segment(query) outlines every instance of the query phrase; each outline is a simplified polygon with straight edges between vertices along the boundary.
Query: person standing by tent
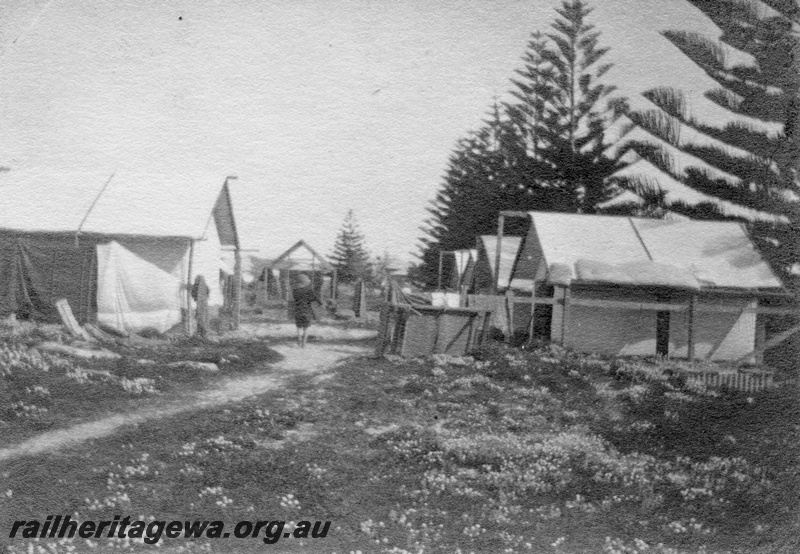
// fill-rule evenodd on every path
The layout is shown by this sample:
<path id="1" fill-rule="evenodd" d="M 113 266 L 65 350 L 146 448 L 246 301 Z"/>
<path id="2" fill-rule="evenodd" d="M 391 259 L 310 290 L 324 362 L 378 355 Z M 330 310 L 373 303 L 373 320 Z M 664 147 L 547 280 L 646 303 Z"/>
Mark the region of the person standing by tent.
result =
<path id="1" fill-rule="evenodd" d="M 209 288 L 206 283 L 205 279 L 203 275 L 198 275 L 193 285 L 191 293 L 192 297 L 196 302 L 197 335 L 202 338 L 206 337 L 209 325 L 209 315 L 208 304 Z"/>
<path id="2" fill-rule="evenodd" d="M 307 332 L 312 320 L 316 318 L 313 309 L 313 303 L 322 304 L 315 294 L 311 285 L 311 281 L 308 276 L 301 274 L 298 278 L 296 288 L 293 289 L 294 312 L 294 316 L 297 329 L 297 339 L 300 346 L 304 349 L 307 339 Z"/>

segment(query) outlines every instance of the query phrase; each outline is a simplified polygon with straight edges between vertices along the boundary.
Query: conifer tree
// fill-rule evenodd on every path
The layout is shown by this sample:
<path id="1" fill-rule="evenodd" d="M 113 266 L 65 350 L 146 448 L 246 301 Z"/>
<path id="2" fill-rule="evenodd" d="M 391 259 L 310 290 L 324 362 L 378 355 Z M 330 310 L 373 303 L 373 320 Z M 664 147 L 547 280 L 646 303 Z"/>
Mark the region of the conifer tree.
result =
<path id="1" fill-rule="evenodd" d="M 591 10 L 580 0 L 563 1 L 550 34 L 533 33 L 523 58 L 523 66 L 512 80 L 511 100 L 493 108 L 480 130 L 459 141 L 449 160 L 442 186 L 428 210 L 431 215 L 422 229 L 426 235 L 420 241 L 420 264 L 411 272 L 418 283 L 430 286 L 437 282 L 439 252 L 475 247 L 478 234 L 496 234 L 497 217 L 501 210 L 537 210 L 594 213 L 603 201 L 617 194 L 618 190 L 611 175 L 623 167 L 618 154 L 610 153 L 605 131 L 619 119 L 626 106 L 624 100 L 610 98 L 615 88 L 599 81 L 611 66 L 600 62 L 608 49 L 599 47 L 599 34 L 586 20 Z M 523 221 L 511 219 L 505 233 L 521 233 Z M 448 282 L 449 263 L 445 265 L 444 282 Z M 621 126 L 616 141 L 624 134 L 625 128 Z"/>
<path id="2" fill-rule="evenodd" d="M 328 256 L 337 271 L 338 279 L 344 283 L 350 283 L 361 279 L 370 280 L 372 276 L 370 258 L 364 243 L 364 238 L 359 229 L 353 210 L 350 209 L 337 236 L 332 254 Z"/>
<path id="3" fill-rule="evenodd" d="M 689 112 L 683 92 L 674 89 L 656 88 L 646 92 L 645 97 L 654 105 L 654 109 L 631 113 L 631 119 L 658 140 L 631 143 L 636 152 L 664 174 L 707 196 L 709 200 L 698 205 L 666 202 L 663 195 L 649 197 L 670 209 L 698 218 L 719 218 L 737 214 L 748 219 L 751 232 L 762 250 L 778 271 L 788 278 L 790 269 L 800 262 L 800 181 L 798 177 L 800 154 L 800 75 L 797 71 L 797 61 L 800 56 L 800 39 L 796 29 L 800 24 L 800 7 L 792 0 L 743 1 L 739 0 L 689 0 L 702 11 L 723 31 L 719 43 L 699 34 L 670 30 L 662 34 L 717 83 L 718 87 L 705 93 L 706 98 L 734 115 L 736 121 L 722 125 L 700 119 Z M 730 63 L 730 48 L 750 54 L 755 63 Z M 676 152 L 690 155 L 691 162 L 681 169 L 673 160 Z M 628 186 L 643 189 L 653 185 L 633 178 Z M 689 129 L 696 138 L 688 141 L 684 129 Z"/>
<path id="4" fill-rule="evenodd" d="M 625 99 L 610 97 L 617 88 L 601 81 L 613 64 L 601 63 L 609 48 L 599 47 L 599 33 L 586 21 L 592 10 L 579 0 L 563 2 L 561 9 L 556 10 L 560 17 L 551 26 L 554 31 L 546 35 L 534 32 L 523 57 L 524 67 L 518 71 L 511 94 L 515 100 L 506 104 L 507 112 L 525 146 L 527 171 L 525 175 L 527 186 L 555 188 L 568 196 L 569 202 L 564 211 L 594 213 L 600 204 L 616 195 L 619 191 L 610 175 L 622 168 L 621 151 L 612 155 L 606 135 L 607 129 L 616 123 L 627 110 Z M 629 130 L 619 124 L 616 142 Z"/>

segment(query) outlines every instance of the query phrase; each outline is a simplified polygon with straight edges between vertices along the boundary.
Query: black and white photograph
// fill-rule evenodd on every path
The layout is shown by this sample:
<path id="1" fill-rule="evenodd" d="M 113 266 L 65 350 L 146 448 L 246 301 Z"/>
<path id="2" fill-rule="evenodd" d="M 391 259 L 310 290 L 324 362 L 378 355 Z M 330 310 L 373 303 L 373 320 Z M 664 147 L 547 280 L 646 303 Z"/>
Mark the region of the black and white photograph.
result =
<path id="1" fill-rule="evenodd" d="M 10 554 L 177 553 L 384 554 L 793 554 L 800 553 L 800 0 L 0 0 L 0 552 Z"/>

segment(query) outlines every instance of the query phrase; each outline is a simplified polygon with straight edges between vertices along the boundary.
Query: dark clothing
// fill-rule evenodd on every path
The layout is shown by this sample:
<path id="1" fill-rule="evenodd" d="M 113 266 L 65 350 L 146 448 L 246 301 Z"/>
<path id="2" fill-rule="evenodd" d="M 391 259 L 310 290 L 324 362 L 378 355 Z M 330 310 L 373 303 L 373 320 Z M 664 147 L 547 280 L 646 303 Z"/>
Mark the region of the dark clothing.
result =
<path id="1" fill-rule="evenodd" d="M 301 287 L 293 290 L 294 304 L 294 315 L 297 328 L 306 328 L 310 326 L 311 320 L 315 319 L 315 315 L 312 306 L 314 302 L 320 303 L 311 287 Z"/>
<path id="2" fill-rule="evenodd" d="M 209 289 L 203 276 L 199 274 L 193 284 L 191 294 L 196 303 L 197 334 L 201 337 L 206 337 L 209 325 L 209 316 L 208 303 Z"/>

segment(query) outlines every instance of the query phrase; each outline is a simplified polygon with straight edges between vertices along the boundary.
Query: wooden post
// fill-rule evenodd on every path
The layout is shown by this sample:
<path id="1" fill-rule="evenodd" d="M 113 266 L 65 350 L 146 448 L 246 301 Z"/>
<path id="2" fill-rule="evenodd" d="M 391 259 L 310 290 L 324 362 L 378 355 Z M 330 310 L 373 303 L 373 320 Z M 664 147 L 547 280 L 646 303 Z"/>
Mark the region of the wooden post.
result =
<path id="1" fill-rule="evenodd" d="M 501 214 L 498 220 L 498 231 L 496 245 L 495 262 L 493 284 L 492 289 L 495 295 L 499 290 L 500 262 L 501 260 L 501 254 L 502 240 L 504 229 L 504 224 L 505 216 Z"/>
<path id="2" fill-rule="evenodd" d="M 768 349 L 778 345 L 788 339 L 796 333 L 800 332 L 800 324 L 793 326 L 787 330 L 780 333 L 764 343 L 761 347 L 743 356 L 736 360 L 736 363 L 741 363 L 745 362 L 752 357 L 760 355 Z"/>
<path id="3" fill-rule="evenodd" d="M 284 285 L 286 304 L 285 306 L 287 314 L 288 318 L 290 314 L 290 305 L 292 298 L 291 284 L 290 277 L 290 270 L 284 270 Z"/>
<path id="4" fill-rule="evenodd" d="M 511 343 L 515 331 L 514 318 L 515 313 L 514 292 L 509 288 L 505 294 L 506 304 L 508 323 L 508 332 L 506 338 L 506 343 Z"/>
<path id="5" fill-rule="evenodd" d="M 687 340 L 687 357 L 690 362 L 695 361 L 695 331 L 697 311 L 698 296 L 694 293 L 690 300 L 688 314 L 687 331 L 688 335 Z"/>
<path id="6" fill-rule="evenodd" d="M 233 277 L 234 281 L 233 285 L 234 289 L 233 291 L 232 314 L 232 330 L 238 330 L 240 325 L 241 315 L 242 280 L 241 255 L 241 250 L 237 247 L 234 251 L 234 273 Z"/>
<path id="7" fill-rule="evenodd" d="M 568 341 L 569 324 L 571 291 L 569 287 L 564 287 L 563 306 L 563 311 L 561 337 L 561 345 L 565 347 Z"/>
<path id="8" fill-rule="evenodd" d="M 533 342 L 534 337 L 535 321 L 536 293 L 536 288 L 535 279 L 532 279 L 531 296 L 531 312 L 529 324 L 528 329 L 528 340 L 529 344 Z"/>
<path id="9" fill-rule="evenodd" d="M 442 281 L 443 259 L 443 252 L 440 249 L 438 259 L 438 269 L 437 286 L 437 290 L 442 290 Z"/>
<path id="10" fill-rule="evenodd" d="M 763 354 L 764 354 L 763 347 L 766 341 L 766 329 L 763 315 L 756 313 L 755 316 L 755 347 L 756 353 L 754 362 L 759 365 L 762 365 L 764 361 Z M 759 308 L 759 303 L 756 299 L 756 308 Z"/>
<path id="11" fill-rule="evenodd" d="M 187 335 L 192 336 L 194 327 L 193 328 L 192 305 L 192 282 L 194 247 L 194 240 L 189 240 L 189 252 L 187 276 L 186 297 L 186 313 L 185 328 Z"/>

